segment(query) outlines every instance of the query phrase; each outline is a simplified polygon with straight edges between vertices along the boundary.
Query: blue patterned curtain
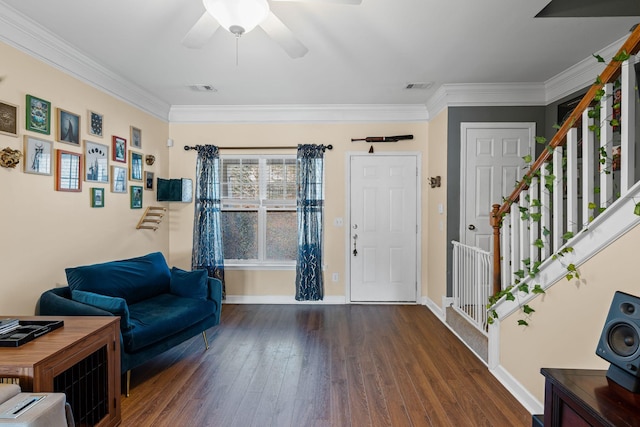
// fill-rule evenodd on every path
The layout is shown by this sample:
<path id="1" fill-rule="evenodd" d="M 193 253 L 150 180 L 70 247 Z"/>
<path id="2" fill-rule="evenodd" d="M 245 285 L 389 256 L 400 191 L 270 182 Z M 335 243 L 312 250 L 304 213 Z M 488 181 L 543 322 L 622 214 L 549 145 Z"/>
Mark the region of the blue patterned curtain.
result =
<path id="1" fill-rule="evenodd" d="M 223 287 L 223 299 L 226 295 L 224 279 L 224 258 L 221 222 L 220 171 L 219 147 L 211 145 L 197 145 L 196 149 L 198 153 L 196 169 L 196 194 L 193 238 L 192 269 L 207 269 L 209 277 L 221 279 Z"/>
<path id="2" fill-rule="evenodd" d="M 298 251 L 296 269 L 296 301 L 323 300 L 322 252 L 323 234 L 322 226 L 323 222 L 324 197 L 323 188 L 324 146 L 314 145 L 299 145 L 297 152 L 297 216 L 298 238 Z"/>

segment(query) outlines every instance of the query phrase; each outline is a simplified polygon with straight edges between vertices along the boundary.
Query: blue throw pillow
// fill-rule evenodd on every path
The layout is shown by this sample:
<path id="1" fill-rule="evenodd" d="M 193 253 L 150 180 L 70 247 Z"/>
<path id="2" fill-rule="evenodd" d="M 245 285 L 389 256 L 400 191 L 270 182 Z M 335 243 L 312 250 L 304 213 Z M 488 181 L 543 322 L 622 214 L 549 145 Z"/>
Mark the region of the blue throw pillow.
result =
<path id="1" fill-rule="evenodd" d="M 123 298 L 107 296 L 85 291 L 74 290 L 71 292 L 72 300 L 93 306 L 109 312 L 121 318 L 120 323 L 121 330 L 128 330 L 133 328 L 133 326 L 130 322 L 130 318 L 128 306 L 126 302 Z"/>
<path id="2" fill-rule="evenodd" d="M 156 252 L 140 257 L 70 268 L 65 269 L 68 285 L 72 291 L 77 290 L 96 293 L 102 295 L 124 298 L 129 305 L 161 294 L 169 292 L 170 270 L 162 253 Z"/>
<path id="3" fill-rule="evenodd" d="M 187 271 L 174 267 L 171 270 L 170 291 L 172 294 L 183 297 L 205 300 L 207 299 L 208 288 L 207 290 L 208 277 L 207 270 L 201 270 Z"/>

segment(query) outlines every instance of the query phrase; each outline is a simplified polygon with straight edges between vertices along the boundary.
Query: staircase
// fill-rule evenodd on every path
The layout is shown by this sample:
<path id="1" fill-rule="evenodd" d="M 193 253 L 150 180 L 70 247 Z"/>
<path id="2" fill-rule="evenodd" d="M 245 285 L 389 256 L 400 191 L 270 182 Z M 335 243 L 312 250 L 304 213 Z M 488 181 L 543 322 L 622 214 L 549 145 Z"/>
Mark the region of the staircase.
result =
<path id="1" fill-rule="evenodd" d="M 491 224 L 494 230 L 493 253 L 493 307 L 489 314 L 489 322 L 500 315 L 502 301 L 516 301 L 519 308 L 527 315 L 527 300 L 535 297 L 560 278 L 580 279 L 579 265 L 638 222 L 640 211 L 635 212 L 636 204 L 634 200 L 638 193 L 636 161 L 636 127 L 637 91 L 635 55 L 640 49 L 640 26 L 638 26 L 575 108 L 503 204 L 494 206 Z"/>
<path id="2" fill-rule="evenodd" d="M 460 288 L 451 309 L 447 309 L 447 322 L 469 346 L 486 362 L 487 324 L 519 311 L 521 324 L 527 325 L 529 302 L 562 278 L 580 279 L 580 265 L 585 262 L 640 222 L 640 170 L 636 166 L 636 127 L 638 86 L 635 55 L 640 49 L 640 26 L 638 26 L 603 71 L 536 160 L 532 162 L 528 171 L 503 203 L 494 205 L 492 215 L 494 238 L 491 254 L 492 265 L 482 272 L 490 275 L 492 304 L 485 319 L 475 319 L 468 315 L 469 295 L 483 295 L 484 280 L 469 279 L 465 274 L 456 278 L 455 253 L 459 244 L 454 243 L 454 289 Z M 476 312 L 483 297 L 476 297 L 472 311 Z"/>

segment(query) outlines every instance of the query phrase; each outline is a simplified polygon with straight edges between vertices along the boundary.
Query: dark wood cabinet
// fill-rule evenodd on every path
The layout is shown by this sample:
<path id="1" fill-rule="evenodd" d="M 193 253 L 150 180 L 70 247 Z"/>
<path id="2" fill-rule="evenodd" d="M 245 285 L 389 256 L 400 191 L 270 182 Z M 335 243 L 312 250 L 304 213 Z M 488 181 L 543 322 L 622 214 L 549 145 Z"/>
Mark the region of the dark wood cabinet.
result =
<path id="1" fill-rule="evenodd" d="M 23 345 L 15 348 L 6 347 L 0 348 L 0 378 L 18 382 L 23 391 L 42 392 L 64 392 L 73 410 L 76 425 L 106 427 L 114 427 L 121 422 L 120 385 L 120 338 L 119 317 L 88 316 L 54 317 L 40 317 L 17 317 L 22 320 L 64 320 L 64 326 Z"/>
<path id="2" fill-rule="evenodd" d="M 541 372 L 545 379 L 544 427 L 590 427 L 611 426 L 640 427 L 640 394 L 635 394 L 628 391 L 606 378 L 606 371 L 599 370 L 559 369 L 542 368 Z"/>

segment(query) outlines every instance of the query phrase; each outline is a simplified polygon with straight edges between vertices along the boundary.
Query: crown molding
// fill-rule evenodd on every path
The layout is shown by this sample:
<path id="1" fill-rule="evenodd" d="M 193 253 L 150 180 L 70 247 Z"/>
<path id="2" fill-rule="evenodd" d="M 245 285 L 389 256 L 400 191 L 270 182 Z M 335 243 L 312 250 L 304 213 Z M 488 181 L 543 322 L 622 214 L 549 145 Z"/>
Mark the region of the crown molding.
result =
<path id="1" fill-rule="evenodd" d="M 424 104 L 397 105 L 333 104 L 326 104 L 322 105 L 235 105 L 216 106 L 182 105 L 172 105 L 169 115 L 169 122 L 174 123 L 347 123 L 370 122 L 425 122 L 429 120 L 429 114 Z"/>
<path id="2" fill-rule="evenodd" d="M 601 74 L 606 66 L 606 64 L 598 62 L 592 55 L 584 59 L 573 66 L 563 71 L 545 82 L 546 104 L 549 104 L 559 100 L 591 85 L 595 82 L 597 76 Z M 596 53 L 607 61 L 614 56 L 629 36 L 625 36 Z"/>
<path id="3" fill-rule="evenodd" d="M 475 106 L 534 106 L 545 105 L 545 88 L 543 83 L 489 83 L 485 84 L 442 84 L 427 102 L 427 109 L 430 115 L 434 117 L 444 109 L 448 107 Z"/>
<path id="4" fill-rule="evenodd" d="M 0 1 L 0 41 L 5 43 L 70 75 L 77 79 L 164 121 L 167 121 L 170 105 L 86 56 L 60 38 L 13 9 L 4 3 Z"/>

